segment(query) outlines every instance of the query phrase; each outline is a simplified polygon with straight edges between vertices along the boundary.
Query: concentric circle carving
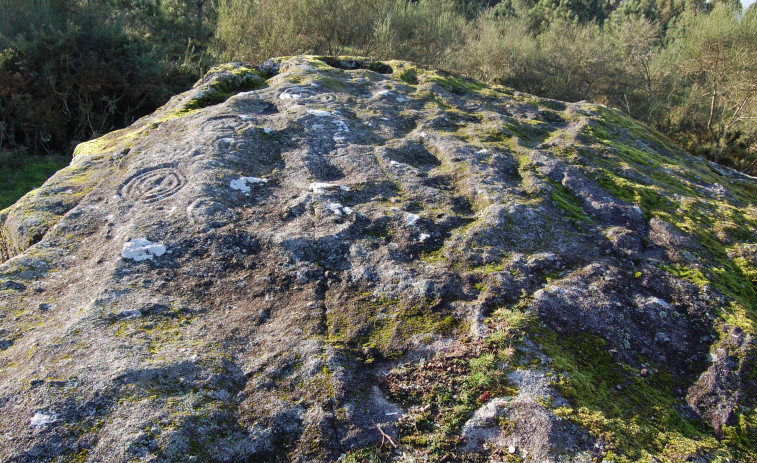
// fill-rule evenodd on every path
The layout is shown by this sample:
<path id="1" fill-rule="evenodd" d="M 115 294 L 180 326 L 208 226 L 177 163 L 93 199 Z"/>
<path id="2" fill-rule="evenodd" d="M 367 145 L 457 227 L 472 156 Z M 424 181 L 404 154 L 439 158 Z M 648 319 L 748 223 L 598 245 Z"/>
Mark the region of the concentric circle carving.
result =
<path id="1" fill-rule="evenodd" d="M 186 178 L 174 168 L 157 168 L 134 175 L 121 186 L 119 192 L 122 197 L 126 199 L 148 203 L 155 203 L 169 198 L 177 193 L 186 183 Z"/>

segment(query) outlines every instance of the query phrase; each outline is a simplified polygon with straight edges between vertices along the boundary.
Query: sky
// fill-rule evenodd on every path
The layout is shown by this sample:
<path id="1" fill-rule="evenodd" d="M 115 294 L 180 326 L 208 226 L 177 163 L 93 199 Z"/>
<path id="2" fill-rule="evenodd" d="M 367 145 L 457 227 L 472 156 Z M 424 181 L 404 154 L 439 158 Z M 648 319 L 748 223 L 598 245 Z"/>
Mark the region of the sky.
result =
<path id="1" fill-rule="evenodd" d="M 750 5 L 756 1 L 757 0 L 741 0 L 744 10 L 746 10 Z"/>

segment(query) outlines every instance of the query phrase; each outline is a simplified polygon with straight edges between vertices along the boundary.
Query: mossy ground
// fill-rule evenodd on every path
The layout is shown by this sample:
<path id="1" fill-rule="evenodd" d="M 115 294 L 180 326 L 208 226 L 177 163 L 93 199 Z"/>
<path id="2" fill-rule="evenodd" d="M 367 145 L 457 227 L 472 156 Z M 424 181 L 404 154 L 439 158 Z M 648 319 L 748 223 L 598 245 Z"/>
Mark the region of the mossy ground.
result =
<path id="1" fill-rule="evenodd" d="M 600 142 L 607 147 L 604 153 L 594 159 L 594 173 L 598 183 L 617 198 L 637 204 L 647 218 L 656 217 L 672 224 L 682 231 L 696 237 L 706 251 L 696 256 L 696 269 L 681 265 L 665 269 L 700 286 L 709 283 L 742 308 L 752 322 L 749 332 L 754 334 L 757 318 L 757 294 L 751 276 L 757 271 L 745 259 L 737 260 L 728 257 L 728 247 L 737 242 L 757 243 L 757 191 L 747 182 L 731 180 L 709 169 L 705 162 L 689 158 L 668 145 L 651 130 L 610 110 L 603 109 L 593 128 L 589 127 L 583 136 L 590 141 Z M 638 150 L 638 141 L 645 139 L 659 143 L 657 149 Z M 705 189 L 720 184 L 727 193 L 716 194 Z M 625 164 L 642 177 L 630 176 L 622 168 Z M 641 181 L 644 175 L 648 178 L 648 182 Z"/>
<path id="2" fill-rule="evenodd" d="M 591 222 L 591 220 L 586 214 L 581 206 L 580 202 L 572 195 L 560 184 L 556 182 L 552 182 L 553 191 L 550 194 L 551 199 L 566 213 L 565 217 L 574 222 Z"/>
<path id="3" fill-rule="evenodd" d="M 605 458 L 616 462 L 655 461 L 676 462 L 703 455 L 710 461 L 723 461 L 732 455 L 730 450 L 716 440 L 708 426 L 698 420 L 688 420 L 678 412 L 685 404 L 676 398 L 673 389 L 673 378 L 663 365 L 648 365 L 649 376 L 642 376 L 639 370 L 613 360 L 607 350 L 606 342 L 600 338 L 589 334 L 558 336 L 553 331 L 537 330 L 534 339 L 552 360 L 551 369 L 558 377 L 558 388 L 573 406 L 554 409 L 556 414 L 588 429 L 592 435 L 603 443 L 607 452 Z"/>
<path id="4" fill-rule="evenodd" d="M 459 328 L 461 322 L 452 315 L 440 312 L 421 306 L 408 306 L 399 301 L 381 298 L 370 298 L 366 298 L 345 304 L 341 303 L 332 303 L 326 313 L 326 323 L 328 331 L 328 342 L 335 345 L 343 345 L 351 349 L 367 352 L 368 360 L 372 361 L 373 353 L 384 358 L 396 358 L 404 352 L 408 342 L 412 337 L 419 336 L 450 335 Z"/>
<path id="5" fill-rule="evenodd" d="M 458 454 L 458 448 L 462 443 L 459 432 L 476 410 L 491 398 L 514 396 L 518 391 L 509 384 L 507 378 L 508 368 L 516 359 L 514 347 L 520 340 L 529 318 L 518 306 L 511 309 L 502 309 L 494 313 L 486 322 L 492 333 L 483 340 L 464 339 L 458 346 L 414 362 L 404 363 L 393 369 L 382 379 L 383 387 L 391 399 L 406 408 L 407 412 L 397 424 L 402 448 L 410 454 L 424 455 L 434 461 L 475 461 L 475 455 L 464 458 Z M 350 456 L 356 461 L 390 461 L 381 448 L 361 451 L 366 453 Z M 506 432 L 510 425 L 504 418 L 500 424 Z"/>

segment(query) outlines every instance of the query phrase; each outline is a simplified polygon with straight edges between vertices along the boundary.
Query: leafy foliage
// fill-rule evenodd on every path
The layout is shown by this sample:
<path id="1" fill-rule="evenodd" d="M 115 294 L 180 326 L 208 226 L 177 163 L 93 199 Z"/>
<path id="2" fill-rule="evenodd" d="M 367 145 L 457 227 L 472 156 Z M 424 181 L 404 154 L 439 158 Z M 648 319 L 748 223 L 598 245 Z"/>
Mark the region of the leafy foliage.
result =
<path id="1" fill-rule="evenodd" d="M 173 94 L 188 87 L 200 75 L 200 70 L 182 61 L 168 48 L 162 47 L 149 38 L 149 27 L 130 27 L 129 14 L 119 14 L 106 4 L 90 2 L 36 0 L 32 9 L 25 3 L 4 0 L 3 11 L 8 14 L 0 22 L 0 138 L 2 145 L 27 147 L 31 153 L 70 152 L 73 144 L 126 125 L 135 119 L 153 110 Z"/>

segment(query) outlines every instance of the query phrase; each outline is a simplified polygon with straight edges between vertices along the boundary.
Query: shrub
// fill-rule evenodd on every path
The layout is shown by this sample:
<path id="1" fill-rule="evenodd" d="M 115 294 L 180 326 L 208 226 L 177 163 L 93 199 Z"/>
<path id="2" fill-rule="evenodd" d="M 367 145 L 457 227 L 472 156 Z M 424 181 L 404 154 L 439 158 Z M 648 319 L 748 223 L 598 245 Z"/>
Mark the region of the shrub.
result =
<path id="1" fill-rule="evenodd" d="M 0 130 L 0 142 L 8 146 L 26 146 L 31 153 L 70 152 L 73 144 L 130 123 L 136 118 L 153 110 L 173 94 L 188 87 L 198 77 L 199 71 L 170 61 L 160 49 L 139 38 L 125 34 L 125 24 L 111 14 L 111 10 L 99 7 L 82 7 L 75 2 L 37 0 L 34 8 L 15 8 L 13 2 L 9 2 L 8 14 L 0 25 Z"/>
<path id="2" fill-rule="evenodd" d="M 494 13 L 478 19 L 462 51 L 456 57 L 455 67 L 459 71 L 480 79 L 508 85 L 530 93 L 537 93 L 542 90 L 543 80 L 538 71 L 540 64 L 544 59 L 536 39 L 529 31 L 529 26 L 526 20 L 511 16 L 502 17 Z"/>
<path id="3" fill-rule="evenodd" d="M 336 55 L 346 52 L 382 58 L 401 58 L 425 64 L 444 65 L 465 40 L 466 21 L 457 3 L 452 0 L 420 0 L 416 2 L 400 0 L 224 0 L 219 4 L 215 50 L 222 60 L 242 60 L 258 62 L 277 56 L 305 53 Z"/>
<path id="4" fill-rule="evenodd" d="M 423 64 L 429 64 L 443 67 L 451 64 L 453 55 L 465 42 L 468 27 L 465 18 L 459 11 L 455 2 L 446 0 L 421 0 L 417 2 L 410 2 L 403 0 L 393 0 L 385 3 L 381 16 L 375 27 L 373 39 L 375 46 L 375 55 L 380 58 L 400 58 Z"/>
<path id="5" fill-rule="evenodd" d="M 219 5 L 214 50 L 223 61 L 242 59 L 251 62 L 261 62 L 271 57 L 307 53 L 336 55 L 348 49 L 364 53 L 369 49 L 373 25 L 383 8 L 384 0 L 222 0 Z"/>

